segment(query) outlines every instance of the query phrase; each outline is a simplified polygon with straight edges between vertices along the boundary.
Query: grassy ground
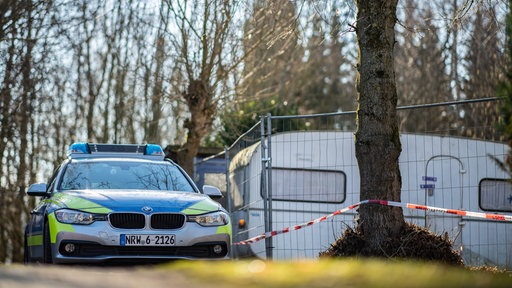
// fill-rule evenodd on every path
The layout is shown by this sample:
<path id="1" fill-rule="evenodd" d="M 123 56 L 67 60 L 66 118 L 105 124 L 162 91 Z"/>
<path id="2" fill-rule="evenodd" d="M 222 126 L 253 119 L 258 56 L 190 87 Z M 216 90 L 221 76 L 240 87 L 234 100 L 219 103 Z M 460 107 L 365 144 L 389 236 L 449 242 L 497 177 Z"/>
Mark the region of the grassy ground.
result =
<path id="1" fill-rule="evenodd" d="M 167 264 L 120 267 L 101 267 L 54 265 L 24 265 L 20 264 L 0 265 L 0 288 L 24 288 L 29 287 L 48 288 L 63 287 L 86 288 L 92 287 L 101 288 L 134 288 L 147 287 L 156 288 L 161 287 L 172 288 L 176 287 L 199 288 L 239 288 L 266 287 L 293 288 L 306 287 L 310 288 L 333 287 L 449 287 L 512 287 L 512 272 L 471 271 L 466 268 L 427 263 L 395 261 L 382 261 L 365 259 L 353 260 L 330 259 L 278 262 L 265 262 L 260 260 L 206 261 L 178 261 Z"/>
<path id="2" fill-rule="evenodd" d="M 512 274 L 507 272 L 471 271 L 469 269 L 429 263 L 373 260 L 343 260 L 324 259 L 290 262 L 267 262 L 258 260 L 206 262 L 198 261 L 176 262 L 158 267 L 158 269 L 169 270 L 194 279 L 196 283 L 211 287 L 236 287 L 240 288 L 263 287 L 381 287 L 512 287 Z"/>

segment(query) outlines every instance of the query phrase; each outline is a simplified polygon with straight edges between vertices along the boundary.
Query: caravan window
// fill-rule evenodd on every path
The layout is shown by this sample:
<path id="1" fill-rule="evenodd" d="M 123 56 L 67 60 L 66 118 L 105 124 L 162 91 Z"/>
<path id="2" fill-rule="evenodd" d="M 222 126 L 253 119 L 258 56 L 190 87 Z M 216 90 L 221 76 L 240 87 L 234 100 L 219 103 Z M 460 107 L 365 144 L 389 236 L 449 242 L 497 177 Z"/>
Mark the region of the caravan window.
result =
<path id="1" fill-rule="evenodd" d="M 339 203 L 345 201 L 346 180 L 346 176 L 342 171 L 326 170 L 297 169 L 281 168 L 276 168 L 272 167 L 272 200 L 279 200 L 314 202 Z"/>
<path id="2" fill-rule="evenodd" d="M 479 184 L 479 204 L 481 209 L 487 211 L 501 211 L 512 212 L 512 185 L 508 180 L 504 179 L 491 179 L 487 178 L 481 180 Z"/>

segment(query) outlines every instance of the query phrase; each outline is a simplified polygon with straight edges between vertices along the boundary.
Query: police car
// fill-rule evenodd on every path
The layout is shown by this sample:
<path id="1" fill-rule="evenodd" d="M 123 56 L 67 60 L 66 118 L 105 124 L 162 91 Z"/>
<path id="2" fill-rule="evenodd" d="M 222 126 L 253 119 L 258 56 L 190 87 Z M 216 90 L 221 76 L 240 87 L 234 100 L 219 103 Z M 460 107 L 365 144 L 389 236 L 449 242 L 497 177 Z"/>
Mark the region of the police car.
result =
<path id="1" fill-rule="evenodd" d="M 176 164 L 165 157 L 160 145 L 124 145 L 75 143 L 70 146 L 67 159 L 59 166 L 47 183 L 32 184 L 27 191 L 28 196 L 41 196 L 42 200 L 32 212 L 25 231 L 25 263 L 92 263 L 157 262 L 175 259 L 222 259 L 228 257 L 231 241 L 231 226 L 228 214 L 215 199 L 223 196 L 216 187 L 205 185 L 201 193 L 188 175 Z"/>

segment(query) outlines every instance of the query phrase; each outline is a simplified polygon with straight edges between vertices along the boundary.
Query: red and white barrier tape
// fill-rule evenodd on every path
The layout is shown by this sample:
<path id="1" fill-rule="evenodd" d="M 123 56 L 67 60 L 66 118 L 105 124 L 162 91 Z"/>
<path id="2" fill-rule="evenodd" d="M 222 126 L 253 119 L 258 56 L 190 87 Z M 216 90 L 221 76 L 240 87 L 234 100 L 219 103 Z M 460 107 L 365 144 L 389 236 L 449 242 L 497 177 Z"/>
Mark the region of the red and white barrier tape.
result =
<path id="1" fill-rule="evenodd" d="M 430 206 L 399 202 L 383 200 L 367 200 L 360 202 L 360 204 L 373 203 L 382 205 L 399 207 L 411 209 L 424 210 L 436 212 L 440 212 L 462 216 L 477 218 L 489 219 L 503 221 L 512 221 L 512 215 L 498 214 L 493 214 L 477 212 L 449 209 L 441 208 Z"/>
<path id="2" fill-rule="evenodd" d="M 477 212 L 449 209 L 441 208 L 430 206 L 383 200 L 364 200 L 355 204 L 336 211 L 330 214 L 305 223 L 279 230 L 271 231 L 243 241 L 233 243 L 233 245 L 245 245 L 254 243 L 267 238 L 297 230 L 326 220 L 332 217 L 346 212 L 364 204 L 375 204 L 421 210 L 446 213 L 475 218 L 481 218 L 502 221 L 508 221 L 512 222 L 512 215 L 498 214 L 493 214 Z"/>

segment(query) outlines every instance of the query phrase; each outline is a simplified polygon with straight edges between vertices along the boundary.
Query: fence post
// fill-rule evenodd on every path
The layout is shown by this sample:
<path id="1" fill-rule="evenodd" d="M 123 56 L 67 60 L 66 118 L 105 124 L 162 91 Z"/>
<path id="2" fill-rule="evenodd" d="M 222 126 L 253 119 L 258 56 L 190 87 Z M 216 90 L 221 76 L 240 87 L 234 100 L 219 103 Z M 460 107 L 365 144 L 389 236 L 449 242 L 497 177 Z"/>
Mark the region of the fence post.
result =
<path id="1" fill-rule="evenodd" d="M 272 228 L 272 224 L 270 221 L 269 213 L 271 216 L 271 212 L 269 212 L 269 199 L 268 190 L 267 169 L 270 158 L 268 154 L 267 146 L 265 141 L 266 139 L 267 133 L 265 125 L 265 116 L 260 116 L 261 146 L 261 161 L 262 165 L 261 170 L 261 184 L 260 182 L 261 195 L 263 195 L 264 216 L 265 232 L 270 232 Z M 265 243 L 266 257 L 268 260 L 272 260 L 272 238 L 265 238 Z"/>
<path id="2" fill-rule="evenodd" d="M 228 212 L 232 220 L 232 210 L 233 212 L 232 203 L 232 199 L 230 191 L 230 173 L 229 169 L 230 163 L 229 150 L 228 146 L 225 146 L 225 154 L 224 152 L 225 158 L 225 169 L 226 173 L 225 174 L 226 187 L 227 207 Z M 233 256 L 234 251 L 233 246 L 232 244 L 229 250 L 229 256 L 232 260 L 234 255 Z M 231 244 L 233 241 L 233 239 L 231 239 Z"/>
<path id="3" fill-rule="evenodd" d="M 267 113 L 267 187 L 268 215 L 269 231 L 274 230 L 273 226 L 272 213 L 272 140 L 271 142 L 272 136 L 272 115 L 269 113 Z M 269 260 L 273 258 L 273 252 L 274 246 L 272 237 L 270 237 L 268 243 L 267 249 L 270 251 L 270 256 Z"/>
<path id="4" fill-rule="evenodd" d="M 225 151 L 224 156 L 225 154 L 225 160 L 226 180 L 226 185 L 227 209 L 230 214 L 233 212 L 232 201 L 232 197 L 230 191 L 230 170 L 229 172 L 230 160 L 229 149 L 226 145 L 224 152 Z"/>
<path id="5" fill-rule="evenodd" d="M 269 231 L 273 231 L 273 220 L 272 213 L 273 215 L 272 202 L 272 144 L 271 139 L 272 129 L 272 125 L 271 123 L 272 117 L 270 113 L 267 113 L 267 162 L 267 191 L 268 211 Z M 267 248 L 270 252 L 270 258 L 267 259 L 273 259 L 273 240 L 270 236 Z"/>

